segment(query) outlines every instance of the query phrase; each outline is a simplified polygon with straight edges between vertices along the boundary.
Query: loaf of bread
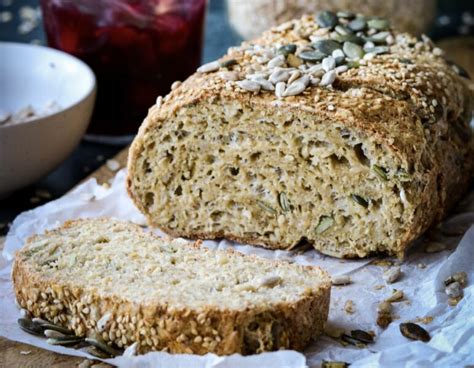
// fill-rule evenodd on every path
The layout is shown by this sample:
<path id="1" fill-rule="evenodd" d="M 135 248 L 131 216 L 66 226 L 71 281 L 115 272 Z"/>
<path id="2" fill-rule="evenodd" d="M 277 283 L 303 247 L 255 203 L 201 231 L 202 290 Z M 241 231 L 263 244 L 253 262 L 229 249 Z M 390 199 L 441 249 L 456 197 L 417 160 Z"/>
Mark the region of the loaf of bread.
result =
<path id="1" fill-rule="evenodd" d="M 100 219 L 71 221 L 56 230 L 32 237 L 16 256 L 13 268 L 14 289 L 18 303 L 34 316 L 71 330 L 77 335 L 103 340 L 112 347 L 124 348 L 136 342 L 139 353 L 155 350 L 162 350 L 174 353 L 204 354 L 210 352 L 222 355 L 237 353 L 246 354 L 282 349 L 303 349 L 307 342 L 320 334 L 328 315 L 330 292 L 330 277 L 320 268 L 266 260 L 232 251 L 213 251 L 200 247 L 199 243 L 187 244 L 182 240 L 164 240 L 144 231 L 138 226 L 113 220 Z"/>
<path id="2" fill-rule="evenodd" d="M 364 17 L 346 13 L 323 12 L 283 24 L 266 32 L 261 38 L 232 49 L 222 59 L 205 65 L 151 108 L 130 150 L 128 188 L 131 197 L 151 224 L 172 235 L 194 238 L 225 238 L 275 249 L 290 249 L 302 243 L 309 243 L 323 253 L 338 257 L 363 257 L 375 253 L 403 256 L 408 245 L 431 225 L 438 221 L 464 193 L 472 176 L 474 161 L 474 142 L 470 123 L 472 112 L 472 96 L 466 86 L 464 70 L 445 59 L 443 52 L 425 36 L 419 39 L 394 31 L 385 19 Z"/>

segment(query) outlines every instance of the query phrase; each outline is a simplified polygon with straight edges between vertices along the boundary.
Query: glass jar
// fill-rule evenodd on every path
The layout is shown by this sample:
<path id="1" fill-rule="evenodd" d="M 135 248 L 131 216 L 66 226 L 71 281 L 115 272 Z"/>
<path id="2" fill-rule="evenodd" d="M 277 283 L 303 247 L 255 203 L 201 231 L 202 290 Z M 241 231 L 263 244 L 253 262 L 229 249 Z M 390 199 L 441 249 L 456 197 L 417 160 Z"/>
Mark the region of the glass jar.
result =
<path id="1" fill-rule="evenodd" d="M 88 133 L 107 140 L 117 141 L 129 139 L 135 134 L 149 107 L 154 104 L 157 96 L 168 94 L 171 84 L 176 80 L 183 80 L 200 66 L 206 4 L 207 0 L 41 0 L 46 35 L 50 46 L 77 56 L 91 66 L 95 73 L 98 81 L 98 95 L 95 109 Z"/>

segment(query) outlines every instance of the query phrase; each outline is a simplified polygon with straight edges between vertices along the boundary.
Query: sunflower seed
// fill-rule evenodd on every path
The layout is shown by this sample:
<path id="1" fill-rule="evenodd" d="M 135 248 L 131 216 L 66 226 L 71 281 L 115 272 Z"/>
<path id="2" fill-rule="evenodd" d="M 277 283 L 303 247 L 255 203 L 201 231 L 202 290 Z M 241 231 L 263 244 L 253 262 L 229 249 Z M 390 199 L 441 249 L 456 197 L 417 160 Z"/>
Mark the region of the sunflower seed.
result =
<path id="1" fill-rule="evenodd" d="M 21 329 L 30 334 L 38 336 L 44 336 L 43 332 L 44 330 L 41 326 L 31 320 L 23 318 L 21 318 L 16 321 Z"/>
<path id="2" fill-rule="evenodd" d="M 396 282 L 399 278 L 401 275 L 401 268 L 398 266 L 390 268 L 388 270 L 384 272 L 383 277 L 383 278 L 386 282 L 390 284 Z"/>
<path id="3" fill-rule="evenodd" d="M 267 277 L 261 281 L 261 287 L 265 287 L 272 288 L 282 283 L 282 278 L 279 276 L 269 276 L 271 277 Z"/>
<path id="4" fill-rule="evenodd" d="M 307 88 L 306 87 L 303 83 L 297 82 L 293 82 L 292 84 L 288 85 L 288 86 L 283 93 L 282 97 L 283 95 L 284 97 L 288 96 L 294 96 L 299 94 L 305 90 Z"/>
<path id="5" fill-rule="evenodd" d="M 319 12 L 316 16 L 316 22 L 320 27 L 325 28 L 332 28 L 338 23 L 338 19 L 336 15 L 332 12 L 328 11 L 321 11 L 323 12 Z"/>
<path id="6" fill-rule="evenodd" d="M 45 337 L 54 338 L 62 338 L 66 336 L 60 332 L 59 332 L 55 330 L 48 329 L 44 330 L 44 335 Z"/>
<path id="7" fill-rule="evenodd" d="M 341 276 L 336 276 L 332 277 L 332 285 L 346 285 L 351 283 L 351 279 L 350 276 L 346 275 L 339 275 Z"/>
<path id="8" fill-rule="evenodd" d="M 373 340 L 373 336 L 368 333 L 368 332 L 361 330 L 357 330 L 359 329 L 355 330 L 352 330 L 351 333 L 351 337 L 364 343 L 371 343 L 375 340 Z"/>
<path id="9" fill-rule="evenodd" d="M 228 68 L 237 64 L 238 64 L 237 60 L 235 59 L 227 59 L 229 60 L 222 61 L 219 66 L 223 68 Z"/>
<path id="10" fill-rule="evenodd" d="M 404 293 L 400 290 L 393 290 L 392 296 L 391 294 L 387 299 L 384 300 L 387 302 L 397 302 L 401 301 L 404 297 Z"/>
<path id="11" fill-rule="evenodd" d="M 120 169 L 120 163 L 118 161 L 111 159 L 106 161 L 106 165 L 109 170 L 114 172 Z"/>
<path id="12" fill-rule="evenodd" d="M 452 283 L 457 282 L 463 287 L 465 287 L 467 284 L 467 276 L 466 272 L 458 272 L 449 277 L 444 281 L 444 285 L 447 286 Z"/>
<path id="13" fill-rule="evenodd" d="M 294 67 L 298 67 L 302 65 L 303 61 L 295 55 L 293 54 L 289 54 L 287 58 L 287 62 L 289 66 Z"/>
<path id="14" fill-rule="evenodd" d="M 272 59 L 268 62 L 267 67 L 270 69 L 274 69 L 272 68 L 278 67 L 284 64 L 286 59 L 285 56 L 280 54 Z"/>
<path id="15" fill-rule="evenodd" d="M 355 43 L 351 42 L 347 41 L 349 42 L 344 42 L 343 49 L 344 52 L 348 58 L 353 59 L 359 59 L 363 57 L 364 55 L 364 51 L 362 47 Z"/>
<path id="16" fill-rule="evenodd" d="M 312 62 L 317 62 L 322 60 L 326 55 L 323 53 L 319 51 L 313 50 L 315 51 L 304 51 L 298 54 L 298 57 L 303 60 L 305 61 Z"/>
<path id="17" fill-rule="evenodd" d="M 107 324 L 112 316 L 112 314 L 110 313 L 105 313 L 97 322 L 97 328 L 99 332 L 103 332 L 104 331 Z"/>
<path id="18" fill-rule="evenodd" d="M 247 79 L 244 80 L 236 82 L 239 87 L 245 90 L 252 92 L 259 92 L 261 88 L 260 84 L 254 81 Z"/>
<path id="19" fill-rule="evenodd" d="M 49 338 L 45 341 L 49 344 L 54 345 L 74 345 L 84 341 L 84 337 L 74 336 L 66 336 L 62 338 Z"/>
<path id="20" fill-rule="evenodd" d="M 348 28 L 355 32 L 361 31 L 365 29 L 367 25 L 366 21 L 362 18 L 357 18 L 348 23 Z"/>
<path id="21" fill-rule="evenodd" d="M 325 86 L 332 85 L 336 78 L 336 72 L 333 70 L 326 72 L 322 77 L 320 84 L 320 86 Z"/>
<path id="22" fill-rule="evenodd" d="M 214 62 L 209 62 L 211 63 L 204 64 L 197 69 L 197 72 L 202 73 L 206 73 L 215 71 L 219 69 L 220 67 L 220 65 L 218 61 L 212 61 Z"/>
<path id="23" fill-rule="evenodd" d="M 330 216 L 321 216 L 318 224 L 315 229 L 315 232 L 318 234 L 322 234 L 334 225 L 334 219 Z"/>
<path id="24" fill-rule="evenodd" d="M 289 72 L 283 69 L 275 69 L 270 76 L 269 79 L 271 83 L 276 84 L 280 82 L 285 82 L 289 79 L 290 75 Z"/>
<path id="25" fill-rule="evenodd" d="M 181 81 L 177 81 L 173 82 L 170 88 L 172 90 L 174 90 L 179 87 L 182 83 Z"/>
<path id="26" fill-rule="evenodd" d="M 118 351 L 113 348 L 109 346 L 104 342 L 99 339 L 89 338 L 85 338 L 85 342 L 95 347 L 108 354 L 112 356 L 117 356 L 121 354 Z"/>
<path id="27" fill-rule="evenodd" d="M 336 41 L 328 39 L 323 39 L 325 40 L 318 40 L 311 45 L 315 48 L 314 49 L 326 55 L 326 56 L 331 54 L 336 50 L 341 49 L 342 45 Z"/>
<path id="28" fill-rule="evenodd" d="M 431 338 L 428 332 L 420 326 L 414 323 L 407 322 L 409 323 L 401 323 L 399 327 L 402 335 L 412 340 L 419 340 L 424 342 L 428 342 Z"/>
<path id="29" fill-rule="evenodd" d="M 237 73 L 229 71 L 224 71 L 219 73 L 219 78 L 220 76 L 223 80 L 230 81 L 236 81 L 238 78 Z"/>
<path id="30" fill-rule="evenodd" d="M 345 368 L 349 367 L 349 364 L 345 362 L 341 361 L 327 361 L 323 360 L 321 364 L 321 368 Z"/>
<path id="31" fill-rule="evenodd" d="M 337 67 L 336 66 L 335 71 L 337 75 L 341 74 L 345 72 L 349 69 L 347 66 L 348 65 L 341 65 Z"/>
<path id="32" fill-rule="evenodd" d="M 296 83 L 301 83 L 306 87 L 308 86 L 310 81 L 310 78 L 307 74 L 303 75 L 298 79 L 293 82 Z"/>
<path id="33" fill-rule="evenodd" d="M 267 79 L 263 78 L 260 77 L 253 80 L 254 81 L 258 83 L 264 90 L 273 91 L 275 88 L 273 84 L 269 81 Z"/>
<path id="34" fill-rule="evenodd" d="M 369 202 L 364 198 L 359 195 L 355 194 L 352 194 L 351 197 L 352 200 L 358 204 L 365 208 L 368 208 L 369 204 Z"/>
<path id="35" fill-rule="evenodd" d="M 297 48 L 297 46 L 293 44 L 287 44 L 289 45 L 284 45 L 278 48 L 277 53 L 277 54 L 281 54 L 285 56 L 288 56 L 289 54 L 293 54 L 296 52 Z"/>
<path id="36" fill-rule="evenodd" d="M 281 192 L 278 197 L 279 201 L 281 207 L 284 212 L 287 212 L 291 210 L 290 204 L 286 195 L 284 192 Z"/>
<path id="37" fill-rule="evenodd" d="M 323 69 L 327 72 L 334 69 L 336 67 L 336 63 L 335 59 L 331 56 L 328 56 L 322 60 L 322 65 Z"/>
<path id="38" fill-rule="evenodd" d="M 291 72 L 289 77 L 287 83 L 290 84 L 297 80 L 301 75 L 301 72 L 298 70 L 294 70 L 296 71 Z"/>
<path id="39" fill-rule="evenodd" d="M 337 49 L 332 52 L 332 56 L 335 60 L 337 65 L 341 64 L 344 60 L 345 59 L 345 55 L 343 51 L 341 49 Z"/>
<path id="40" fill-rule="evenodd" d="M 378 19 L 372 19 L 367 22 L 368 27 L 374 29 L 381 31 L 383 31 L 387 30 L 390 26 L 389 20 L 380 18 Z"/>
<path id="41" fill-rule="evenodd" d="M 446 286 L 445 291 L 449 298 L 458 298 L 463 296 L 463 291 L 461 286 L 459 282 L 455 281 Z"/>
<path id="42" fill-rule="evenodd" d="M 285 82 L 278 82 L 275 87 L 275 93 L 276 97 L 280 98 L 283 97 L 283 94 L 286 88 L 286 86 Z"/>

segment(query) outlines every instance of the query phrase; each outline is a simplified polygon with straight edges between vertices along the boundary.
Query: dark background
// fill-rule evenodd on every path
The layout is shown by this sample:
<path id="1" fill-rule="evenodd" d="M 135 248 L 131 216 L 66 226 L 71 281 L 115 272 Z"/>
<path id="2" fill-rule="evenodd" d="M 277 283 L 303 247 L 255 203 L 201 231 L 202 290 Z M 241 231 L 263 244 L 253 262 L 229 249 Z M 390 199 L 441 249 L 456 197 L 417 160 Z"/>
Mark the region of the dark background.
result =
<path id="1" fill-rule="evenodd" d="M 112 146 L 88 142 L 83 140 L 69 158 L 65 161 L 54 171 L 43 179 L 31 186 L 13 193 L 10 197 L 0 201 L 0 235 L 6 232 L 8 224 L 21 212 L 39 205 L 54 198 L 61 196 L 89 174 L 103 164 L 105 160 L 115 155 L 124 146 Z M 472 35 L 474 30 L 474 0 L 445 0 L 438 3 L 438 15 L 432 29 L 429 34 L 434 40 L 461 35 Z M 229 26 L 225 7 L 225 0 L 210 0 L 206 21 L 206 27 L 203 57 L 203 62 L 214 60 L 226 52 L 228 47 L 240 43 L 241 39 Z M 38 0 L 0 0 L 0 16 L 5 12 L 10 12 L 14 18 L 8 22 L 0 22 L 0 41 L 31 42 L 44 44 L 44 36 L 41 24 L 32 31 L 22 35 L 18 31 L 20 20 L 18 15 L 19 9 L 23 6 L 38 6 Z M 449 24 L 445 24 L 446 16 L 450 19 Z M 50 194 L 51 198 L 45 195 L 45 191 Z"/>

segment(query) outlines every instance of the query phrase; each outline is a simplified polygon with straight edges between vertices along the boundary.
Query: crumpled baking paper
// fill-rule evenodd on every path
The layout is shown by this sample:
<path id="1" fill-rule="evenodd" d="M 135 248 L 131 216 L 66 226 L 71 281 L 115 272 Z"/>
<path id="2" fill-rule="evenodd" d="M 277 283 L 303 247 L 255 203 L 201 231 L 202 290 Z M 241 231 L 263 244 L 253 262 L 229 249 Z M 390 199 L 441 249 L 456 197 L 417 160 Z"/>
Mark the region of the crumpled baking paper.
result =
<path id="1" fill-rule="evenodd" d="M 239 355 L 220 357 L 210 354 L 203 356 L 155 352 L 140 356 L 127 357 L 123 356 L 103 361 L 123 367 L 213 367 L 217 368 L 236 367 L 319 367 L 322 360 L 336 360 L 351 363 L 351 367 L 430 367 L 434 366 L 457 367 L 474 364 L 474 225 L 474 193 L 470 193 L 460 205 L 456 214 L 443 223 L 437 231 L 432 231 L 431 237 L 447 245 L 448 249 L 437 253 L 424 252 L 425 242 L 421 239 L 410 250 L 406 260 L 401 265 L 403 274 L 399 282 L 389 285 L 383 281 L 382 275 L 386 267 L 372 263 L 375 259 L 355 260 L 341 260 L 322 255 L 315 251 L 273 251 L 226 241 L 204 241 L 206 247 L 223 249 L 231 247 L 243 253 L 252 254 L 271 259 L 283 259 L 306 265 L 317 265 L 334 275 L 349 275 L 353 281 L 350 285 L 333 287 L 328 325 L 348 330 L 359 329 L 376 332 L 375 342 L 362 349 L 350 345 L 344 346 L 327 336 L 322 336 L 302 353 L 291 351 L 282 351 L 243 357 Z M 112 217 L 145 225 L 145 220 L 127 196 L 124 185 L 125 171 L 121 170 L 113 179 L 109 188 L 98 185 L 94 179 L 89 180 L 61 198 L 19 215 L 15 220 L 8 234 L 0 263 L 0 305 L 3 312 L 0 316 L 0 335 L 10 339 L 64 354 L 80 356 L 91 359 L 97 359 L 83 351 L 65 347 L 48 345 L 44 339 L 27 334 L 18 328 L 16 321 L 20 314 L 14 300 L 10 274 L 14 252 L 22 246 L 26 238 L 32 234 L 56 227 L 70 219 L 92 217 Z M 385 331 L 376 326 L 377 305 L 395 289 L 404 290 L 405 301 L 393 304 L 396 318 Z M 444 291 L 443 280 L 452 274 L 464 270 L 468 275 L 468 284 L 464 289 L 464 298 L 454 307 L 447 304 L 448 299 Z M 399 333 L 399 324 L 406 321 L 415 321 L 429 331 L 432 338 L 428 343 L 408 340 Z M 353 304 L 353 313 L 349 314 L 344 308 L 349 299 Z M 446 236 L 446 234 L 465 234 L 461 236 Z"/>

